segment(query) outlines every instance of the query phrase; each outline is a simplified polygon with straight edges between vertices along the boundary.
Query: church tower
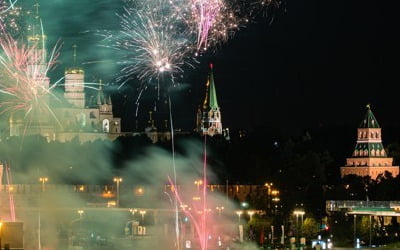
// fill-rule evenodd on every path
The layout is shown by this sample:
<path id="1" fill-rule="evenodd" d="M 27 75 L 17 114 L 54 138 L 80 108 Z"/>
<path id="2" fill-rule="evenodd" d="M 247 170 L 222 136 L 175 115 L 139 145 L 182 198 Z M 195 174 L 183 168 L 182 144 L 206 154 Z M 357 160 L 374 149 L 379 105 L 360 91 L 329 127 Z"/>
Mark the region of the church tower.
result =
<path id="1" fill-rule="evenodd" d="M 197 121 L 197 131 L 202 134 L 211 136 L 216 135 L 222 134 L 222 127 L 220 107 L 218 105 L 216 91 L 213 74 L 213 66 L 214 65 L 210 64 L 210 71 L 208 79 L 206 86 L 206 95 L 203 104 L 202 108 L 198 108 Z"/>
<path id="2" fill-rule="evenodd" d="M 77 46 L 73 44 L 74 52 L 73 56 L 74 62 L 74 66 L 65 70 L 65 88 L 64 97 L 73 107 L 78 108 L 85 108 L 84 75 L 84 71 L 81 67 L 76 67 L 76 50 Z"/>
<path id="3" fill-rule="evenodd" d="M 367 105 L 367 112 L 357 131 L 357 140 L 355 148 L 351 157 L 346 159 L 346 165 L 340 168 L 342 178 L 346 175 L 354 174 L 361 176 L 365 176 L 369 175 L 372 179 L 376 179 L 379 174 L 384 174 L 385 171 L 391 172 L 394 177 L 399 174 L 399 166 L 393 166 L 393 158 L 388 157 L 382 143 L 382 138 L 381 129 L 376 119 L 371 110 L 369 105 Z"/>
<path id="4" fill-rule="evenodd" d="M 47 37 L 44 33 L 42 28 L 41 21 L 39 14 L 39 5 L 36 1 L 33 17 L 28 28 L 30 33 L 27 38 L 28 42 L 28 45 L 30 49 L 29 60 L 27 67 L 27 75 L 33 82 L 36 86 L 37 91 L 48 91 L 50 86 L 50 80 L 48 76 L 47 78 L 48 62 L 47 53 L 46 49 Z"/>
<path id="5" fill-rule="evenodd" d="M 39 5 L 37 1 L 35 2 L 33 11 L 28 12 L 29 16 L 27 36 L 27 46 L 26 55 L 27 59 L 25 64 L 21 65 L 21 68 L 24 74 L 24 80 L 30 88 L 29 96 L 33 101 L 30 109 L 26 114 L 14 113 L 9 119 L 10 136 L 15 136 L 35 134 L 41 134 L 46 137 L 50 134 L 49 130 L 54 130 L 54 126 L 50 122 L 52 118 L 50 113 L 46 107 L 50 107 L 50 80 L 47 74 L 50 65 L 47 55 L 47 49 L 46 45 L 47 41 L 47 37 L 43 30 L 41 19 L 39 13 Z M 27 114 L 29 114 L 29 127 L 27 124 Z"/>

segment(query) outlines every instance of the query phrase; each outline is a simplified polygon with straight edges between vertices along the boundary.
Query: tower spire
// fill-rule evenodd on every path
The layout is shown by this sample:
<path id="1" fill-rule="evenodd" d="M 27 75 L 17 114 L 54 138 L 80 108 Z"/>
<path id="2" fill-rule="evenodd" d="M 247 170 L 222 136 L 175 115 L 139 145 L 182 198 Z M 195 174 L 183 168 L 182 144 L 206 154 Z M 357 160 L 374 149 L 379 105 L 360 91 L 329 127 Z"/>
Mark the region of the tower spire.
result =
<path id="1" fill-rule="evenodd" d="M 77 45 L 75 44 L 71 47 L 73 47 L 73 66 L 76 67 L 76 61 L 77 55 L 77 51 L 76 48 L 77 50 Z"/>
<path id="2" fill-rule="evenodd" d="M 38 2 L 36 1 L 37 2 L 33 5 L 36 9 L 36 14 L 35 18 L 37 18 L 38 20 L 39 16 L 39 8 L 40 6 Z"/>
<path id="3" fill-rule="evenodd" d="M 217 99 L 216 91 L 213 74 L 213 65 L 211 62 L 209 66 L 210 67 L 210 71 L 206 85 L 206 92 L 202 110 L 199 110 L 197 116 L 198 124 L 201 119 L 201 123 L 198 126 L 198 131 L 200 131 L 204 134 L 210 135 L 211 136 L 217 134 L 222 134 L 221 114 Z"/>

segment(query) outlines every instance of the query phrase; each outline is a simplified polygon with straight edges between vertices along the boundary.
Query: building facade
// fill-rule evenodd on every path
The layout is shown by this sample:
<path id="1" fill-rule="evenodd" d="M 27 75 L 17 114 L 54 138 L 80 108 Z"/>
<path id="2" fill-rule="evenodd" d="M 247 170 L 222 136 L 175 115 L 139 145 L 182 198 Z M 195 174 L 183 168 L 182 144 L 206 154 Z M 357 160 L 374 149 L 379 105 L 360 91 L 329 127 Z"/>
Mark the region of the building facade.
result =
<path id="1" fill-rule="evenodd" d="M 381 129 L 369 105 L 367 105 L 367 111 L 357 131 L 357 140 L 356 145 L 351 157 L 347 158 L 346 165 L 340 168 L 342 178 L 347 175 L 352 174 L 362 176 L 369 176 L 373 179 L 376 179 L 378 175 L 383 174 L 387 171 L 391 173 L 394 177 L 399 174 L 399 166 L 393 166 L 393 158 L 388 157 L 382 143 L 382 134 Z"/>

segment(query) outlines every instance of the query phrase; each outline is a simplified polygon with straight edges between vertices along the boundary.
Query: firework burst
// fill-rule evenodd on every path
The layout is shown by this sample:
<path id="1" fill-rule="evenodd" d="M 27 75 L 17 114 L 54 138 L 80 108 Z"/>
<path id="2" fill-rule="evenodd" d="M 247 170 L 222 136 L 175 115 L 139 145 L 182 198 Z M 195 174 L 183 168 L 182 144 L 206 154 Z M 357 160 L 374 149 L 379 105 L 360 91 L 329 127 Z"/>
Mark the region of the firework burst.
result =
<path id="1" fill-rule="evenodd" d="M 58 84 L 50 86 L 47 76 L 47 72 L 55 65 L 59 47 L 55 46 L 50 56 L 49 60 L 46 60 L 44 50 L 38 49 L 38 44 L 29 46 L 15 40 L 10 35 L 6 35 L 0 38 L 0 97 L 1 101 L 0 106 L 0 114 L 6 114 L 10 117 L 17 116 L 28 120 L 28 123 L 36 123 L 35 119 L 43 120 L 44 117 L 50 115 L 57 120 L 55 115 L 49 105 L 49 100 L 52 88 Z"/>
<path id="2" fill-rule="evenodd" d="M 117 63 L 123 65 L 120 75 L 117 80 L 123 84 L 135 77 L 141 81 L 145 85 L 151 82 L 157 82 L 157 87 L 160 88 L 160 82 L 164 82 L 174 84 L 176 78 L 183 74 L 183 65 L 192 65 L 190 54 L 190 42 L 187 38 L 187 32 L 186 28 L 179 24 L 177 15 L 175 15 L 164 1 L 159 1 L 160 5 L 156 8 L 149 4 L 138 10 L 131 8 L 125 8 L 125 12 L 119 16 L 121 23 L 121 31 L 116 35 L 107 33 L 104 41 L 109 44 L 108 46 L 124 53 L 125 57 Z"/>
<path id="3" fill-rule="evenodd" d="M 0 3 L 0 14 L 3 14 L 7 12 L 8 11 L 13 9 L 15 4 L 19 1 L 17 0 L 9 0 L 7 4 L 4 0 L 4 2 L 1 0 Z"/>
<path id="4" fill-rule="evenodd" d="M 0 36 L 4 35 L 5 33 L 10 34 L 14 36 L 21 35 L 22 31 L 21 17 L 23 12 L 21 7 L 19 6 L 15 6 L 16 1 L 15 1 L 8 3 L 4 3 L 0 0 Z"/>

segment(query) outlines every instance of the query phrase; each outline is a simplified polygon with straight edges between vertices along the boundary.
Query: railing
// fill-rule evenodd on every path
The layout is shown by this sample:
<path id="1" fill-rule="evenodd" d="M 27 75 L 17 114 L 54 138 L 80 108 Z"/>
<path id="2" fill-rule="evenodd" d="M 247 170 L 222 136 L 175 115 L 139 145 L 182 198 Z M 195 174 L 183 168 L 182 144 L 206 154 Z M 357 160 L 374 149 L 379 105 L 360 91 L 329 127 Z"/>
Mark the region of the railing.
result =
<path id="1" fill-rule="evenodd" d="M 326 202 L 326 210 L 329 211 L 339 211 L 348 209 L 361 208 L 390 208 L 394 206 L 394 204 L 398 204 L 400 207 L 400 201 L 380 201 L 350 200 L 329 200 L 327 201 Z"/>

